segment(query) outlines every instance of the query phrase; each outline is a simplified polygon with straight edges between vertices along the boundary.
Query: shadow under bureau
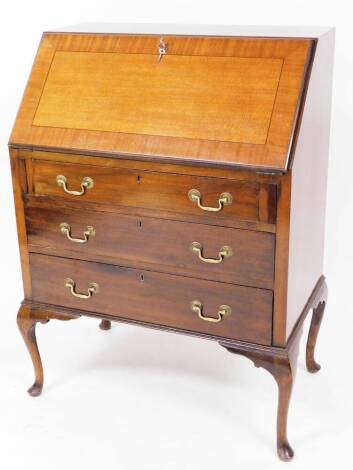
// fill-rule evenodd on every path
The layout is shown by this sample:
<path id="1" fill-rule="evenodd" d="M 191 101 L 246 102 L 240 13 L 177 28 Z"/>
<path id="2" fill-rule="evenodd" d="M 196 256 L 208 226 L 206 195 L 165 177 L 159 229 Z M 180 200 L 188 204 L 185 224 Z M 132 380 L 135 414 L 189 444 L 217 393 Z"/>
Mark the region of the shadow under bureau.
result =
<path id="1" fill-rule="evenodd" d="M 306 353 L 308 371 L 315 372 L 320 368 L 314 359 L 314 349 L 327 298 L 327 290 L 322 270 L 334 31 L 322 28 L 277 30 L 236 28 L 116 25 L 116 32 L 87 27 L 44 33 L 9 142 L 25 297 L 18 314 L 18 324 L 35 368 L 35 381 L 28 393 L 37 397 L 43 388 L 43 371 L 35 335 L 35 324 L 88 316 L 101 319 L 101 329 L 109 329 L 113 320 L 212 339 L 232 353 L 242 354 L 271 373 L 278 384 L 277 452 L 281 459 L 290 460 L 294 454 L 287 440 L 287 414 L 295 370 L 299 339 L 307 312 L 313 311 Z"/>

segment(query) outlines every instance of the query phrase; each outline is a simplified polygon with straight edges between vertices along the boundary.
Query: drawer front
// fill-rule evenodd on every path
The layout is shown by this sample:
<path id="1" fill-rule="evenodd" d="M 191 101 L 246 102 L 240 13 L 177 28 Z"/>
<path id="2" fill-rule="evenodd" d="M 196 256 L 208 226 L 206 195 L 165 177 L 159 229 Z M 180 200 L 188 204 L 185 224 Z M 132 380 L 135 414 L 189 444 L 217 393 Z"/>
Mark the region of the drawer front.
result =
<path id="1" fill-rule="evenodd" d="M 26 221 L 29 247 L 30 251 L 38 251 L 53 255 L 105 262 L 111 264 L 145 267 L 151 267 L 155 270 L 256 287 L 273 288 L 274 268 L 274 247 L 275 239 L 274 234 L 206 225 L 119 214 L 98 212 L 81 209 L 63 208 L 59 205 L 39 203 L 32 199 L 26 206 Z"/>
<path id="2" fill-rule="evenodd" d="M 31 254 L 30 259 L 33 296 L 33 301 L 94 312 L 186 330 L 209 334 L 214 336 L 269 345 L 271 341 L 272 317 L 272 291 L 201 280 L 103 264 L 60 258 L 38 254 Z M 91 287 L 92 291 L 97 290 L 89 299 L 78 298 L 72 294 L 87 294 L 89 286 L 93 283 L 99 285 Z M 199 315 L 205 317 L 221 320 L 216 323 L 201 319 Z M 76 285 L 68 284 L 67 278 L 71 279 Z M 199 302 L 191 309 L 193 300 Z M 230 306 L 231 312 L 222 306 Z"/>
<path id="3" fill-rule="evenodd" d="M 274 223 L 272 193 L 266 185 L 261 185 L 257 182 L 242 181 L 210 177 L 203 177 L 124 169 L 118 169 L 106 168 L 90 165 L 71 164 L 34 161 L 33 166 L 33 181 L 34 193 L 38 195 L 48 195 L 89 202 L 108 203 L 128 207 L 135 207 L 192 215 L 196 217 L 204 217 L 228 225 L 233 219 L 269 223 Z M 262 204 L 259 208 L 260 193 Z"/>

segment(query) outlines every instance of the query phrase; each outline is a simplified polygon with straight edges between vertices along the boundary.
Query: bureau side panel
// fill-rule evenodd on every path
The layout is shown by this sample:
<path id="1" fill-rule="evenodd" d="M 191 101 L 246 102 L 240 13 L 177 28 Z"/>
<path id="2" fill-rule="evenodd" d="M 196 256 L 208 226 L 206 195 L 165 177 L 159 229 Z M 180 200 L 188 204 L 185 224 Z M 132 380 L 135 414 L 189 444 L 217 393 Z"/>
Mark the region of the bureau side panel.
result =
<path id="1" fill-rule="evenodd" d="M 331 30 L 318 41 L 299 134 L 292 169 L 289 250 L 287 307 L 286 337 L 288 338 L 310 295 L 323 270 L 325 215 L 327 176 L 327 170 L 329 146 L 331 98 L 334 41 L 334 30 Z"/>
<path id="2" fill-rule="evenodd" d="M 11 167 L 14 199 L 19 246 L 21 266 L 22 270 L 23 286 L 25 298 L 30 299 L 31 297 L 31 282 L 29 264 L 29 259 L 27 241 L 26 227 L 23 198 L 23 193 L 27 191 L 27 182 L 25 161 L 18 156 L 18 151 L 15 149 L 9 149 Z"/>

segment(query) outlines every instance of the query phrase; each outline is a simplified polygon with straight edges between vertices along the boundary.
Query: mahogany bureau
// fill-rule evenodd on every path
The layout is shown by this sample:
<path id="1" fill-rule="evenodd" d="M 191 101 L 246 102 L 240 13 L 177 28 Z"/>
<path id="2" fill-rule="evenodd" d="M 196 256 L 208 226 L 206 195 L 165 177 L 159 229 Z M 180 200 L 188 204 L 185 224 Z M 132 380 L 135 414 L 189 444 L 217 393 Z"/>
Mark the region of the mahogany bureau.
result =
<path id="1" fill-rule="evenodd" d="M 143 25 L 114 25 L 109 32 L 89 25 L 43 35 L 9 143 L 25 296 L 18 314 L 18 324 L 35 368 L 35 381 L 28 393 L 37 397 L 43 388 L 43 371 L 35 335 L 36 323 L 90 316 L 101 319 L 101 329 L 109 329 L 113 320 L 212 339 L 232 353 L 242 354 L 271 373 L 278 384 L 277 450 L 281 460 L 290 460 L 294 453 L 287 440 L 286 424 L 300 334 L 308 311 L 313 311 L 306 352 L 307 369 L 314 373 L 321 367 L 314 361 L 314 349 L 328 293 L 322 272 L 334 30 L 321 28 L 292 29 Z"/>

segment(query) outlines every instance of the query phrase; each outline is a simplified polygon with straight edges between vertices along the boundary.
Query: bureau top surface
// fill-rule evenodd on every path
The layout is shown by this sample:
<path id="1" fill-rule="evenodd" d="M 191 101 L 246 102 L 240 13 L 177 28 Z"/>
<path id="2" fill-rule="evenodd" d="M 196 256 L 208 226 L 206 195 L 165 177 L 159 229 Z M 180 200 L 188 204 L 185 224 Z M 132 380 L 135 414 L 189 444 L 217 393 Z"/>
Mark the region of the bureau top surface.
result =
<path id="1" fill-rule="evenodd" d="M 262 30 L 250 37 L 250 30 L 244 30 L 242 35 L 235 27 L 225 27 L 223 34 L 219 27 L 195 27 L 194 34 L 190 33 L 192 26 L 177 26 L 141 25 L 140 32 L 136 25 L 115 25 L 115 30 L 107 25 L 93 33 L 87 25 L 68 32 L 50 32 L 43 35 L 30 77 L 10 140 L 10 145 L 46 149 L 110 155 L 178 163 L 187 162 L 210 165 L 285 171 L 299 125 L 299 119 L 314 51 L 314 38 L 324 34 L 325 29 L 292 30 L 293 38 L 279 30 L 278 34 L 287 37 L 275 37 L 275 33 Z"/>
<path id="2" fill-rule="evenodd" d="M 163 34 L 195 36 L 241 36 L 260 37 L 303 38 L 318 38 L 323 35 L 332 30 L 334 28 L 327 26 L 280 26 L 252 25 L 200 24 L 164 24 L 142 23 L 102 23 L 83 23 L 71 25 L 56 29 L 49 32 L 82 33 L 115 34 Z"/>

